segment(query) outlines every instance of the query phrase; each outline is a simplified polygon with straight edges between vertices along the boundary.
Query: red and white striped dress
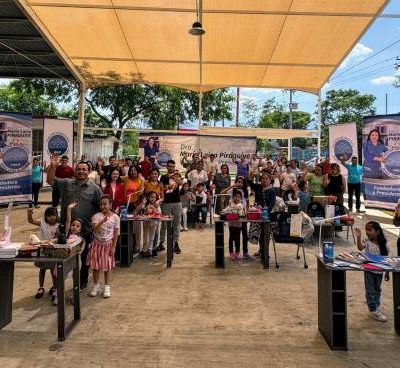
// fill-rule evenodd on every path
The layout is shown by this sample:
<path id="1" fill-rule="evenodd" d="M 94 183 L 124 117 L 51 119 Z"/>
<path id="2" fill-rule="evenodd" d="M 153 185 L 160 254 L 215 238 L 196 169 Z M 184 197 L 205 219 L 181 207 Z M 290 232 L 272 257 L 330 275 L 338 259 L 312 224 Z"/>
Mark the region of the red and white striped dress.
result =
<path id="1" fill-rule="evenodd" d="M 93 270 L 108 271 L 112 269 L 115 265 L 115 258 L 110 253 L 113 246 L 113 240 L 114 230 L 120 228 L 120 221 L 119 216 L 112 212 L 107 218 L 107 221 L 101 225 L 95 233 L 94 238 L 90 246 L 90 247 L 87 259 L 87 263 Z M 92 216 L 92 224 L 95 225 L 101 222 L 106 215 L 100 212 Z"/>

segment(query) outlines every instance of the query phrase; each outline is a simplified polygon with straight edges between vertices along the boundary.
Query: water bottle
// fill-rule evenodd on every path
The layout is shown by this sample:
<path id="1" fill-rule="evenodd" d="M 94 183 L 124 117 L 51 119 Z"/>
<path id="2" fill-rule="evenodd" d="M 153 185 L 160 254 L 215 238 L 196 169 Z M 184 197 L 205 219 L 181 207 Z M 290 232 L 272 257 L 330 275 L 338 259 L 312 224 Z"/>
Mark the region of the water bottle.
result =
<path id="1" fill-rule="evenodd" d="M 261 219 L 264 220 L 268 220 L 269 218 L 268 210 L 265 206 L 264 208 L 263 206 L 261 214 Z"/>
<path id="2" fill-rule="evenodd" d="M 333 263 L 334 261 L 334 245 L 332 241 L 327 241 L 323 242 L 323 259 L 324 263 Z"/>
<path id="3" fill-rule="evenodd" d="M 122 220 L 126 220 L 127 218 L 127 207 L 125 206 L 121 206 L 120 211 L 120 219 Z"/>

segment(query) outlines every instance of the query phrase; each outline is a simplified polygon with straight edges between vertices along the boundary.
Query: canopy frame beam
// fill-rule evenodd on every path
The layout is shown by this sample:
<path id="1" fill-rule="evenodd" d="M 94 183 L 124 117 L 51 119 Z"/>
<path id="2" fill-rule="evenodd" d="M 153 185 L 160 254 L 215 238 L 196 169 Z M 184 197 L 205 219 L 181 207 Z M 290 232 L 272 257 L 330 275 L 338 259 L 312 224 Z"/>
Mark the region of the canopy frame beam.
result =
<path id="1" fill-rule="evenodd" d="M 184 8 L 162 7 L 131 6 L 127 5 L 113 5 L 91 4 L 77 4 L 65 2 L 66 3 L 51 3 L 44 1 L 26 0 L 29 6 L 61 8 L 72 8 L 91 9 L 114 10 L 140 11 L 155 12 L 166 12 L 189 13 L 197 13 L 197 8 Z M 272 15 L 283 16 L 287 15 L 298 16 L 316 16 L 339 17 L 375 17 L 376 13 L 360 12 L 347 13 L 343 12 L 332 12 L 292 11 L 290 9 L 285 11 L 273 10 L 269 11 L 261 10 L 249 10 L 227 9 L 203 9 L 203 14 L 237 14 L 260 15 Z M 395 16 L 395 14 L 387 14 L 390 16 Z"/>

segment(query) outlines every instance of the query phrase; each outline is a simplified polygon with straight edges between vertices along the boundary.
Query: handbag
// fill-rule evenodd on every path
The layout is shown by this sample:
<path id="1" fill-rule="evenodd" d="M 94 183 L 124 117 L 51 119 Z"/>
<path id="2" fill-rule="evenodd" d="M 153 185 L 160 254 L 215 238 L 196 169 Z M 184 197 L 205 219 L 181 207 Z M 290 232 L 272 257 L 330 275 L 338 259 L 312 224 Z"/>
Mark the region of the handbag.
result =
<path id="1" fill-rule="evenodd" d="M 291 216 L 290 225 L 290 237 L 297 237 L 301 238 L 302 236 L 302 214 L 300 213 L 296 214 L 292 214 Z"/>

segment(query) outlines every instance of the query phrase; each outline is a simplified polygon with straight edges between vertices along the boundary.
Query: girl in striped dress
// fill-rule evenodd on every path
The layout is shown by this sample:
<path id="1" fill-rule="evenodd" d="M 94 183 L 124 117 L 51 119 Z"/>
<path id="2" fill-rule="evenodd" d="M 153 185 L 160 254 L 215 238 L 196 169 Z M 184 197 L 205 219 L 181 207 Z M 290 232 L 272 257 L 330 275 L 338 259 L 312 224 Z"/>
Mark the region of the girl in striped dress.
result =
<path id="1" fill-rule="evenodd" d="M 51 240 L 56 237 L 56 234 L 59 226 L 57 209 L 53 207 L 48 207 L 45 211 L 43 219 L 39 220 L 33 218 L 33 209 L 28 207 L 27 214 L 29 223 L 40 227 L 39 231 L 40 241 Z M 35 262 L 35 266 L 39 268 L 39 287 L 35 296 L 36 299 L 43 297 L 45 292 L 44 285 L 46 270 L 52 268 L 42 262 Z M 48 293 L 52 296 L 55 283 L 55 279 L 53 277 L 53 285 Z"/>
<path id="2" fill-rule="evenodd" d="M 87 264 L 92 268 L 93 272 L 94 285 L 89 295 L 93 297 L 97 295 L 100 291 L 99 284 L 100 271 L 104 271 L 105 285 L 103 295 L 104 298 L 109 298 L 111 294 L 110 280 L 111 276 L 111 270 L 115 265 L 114 255 L 120 227 L 120 220 L 118 216 L 111 211 L 112 205 L 112 198 L 108 195 L 103 195 L 100 200 L 100 208 L 101 212 L 97 213 L 92 217 L 92 221 L 94 238 L 90 246 L 89 253 L 87 259 Z"/>

